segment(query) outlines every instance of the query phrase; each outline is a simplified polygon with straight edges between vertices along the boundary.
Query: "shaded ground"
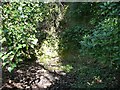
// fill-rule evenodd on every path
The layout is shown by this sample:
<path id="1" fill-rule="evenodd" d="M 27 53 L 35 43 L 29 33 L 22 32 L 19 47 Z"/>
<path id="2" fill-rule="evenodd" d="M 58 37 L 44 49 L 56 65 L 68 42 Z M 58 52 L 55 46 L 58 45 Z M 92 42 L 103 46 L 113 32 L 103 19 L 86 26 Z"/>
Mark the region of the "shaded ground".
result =
<path id="1" fill-rule="evenodd" d="M 55 60 L 51 60 L 51 65 L 45 65 L 42 63 L 37 62 L 39 61 L 34 61 L 24 62 L 19 65 L 13 72 L 14 73 L 10 74 L 5 70 L 3 70 L 3 88 L 2 90 L 42 90 L 42 89 L 47 90 L 65 90 L 65 89 L 69 90 L 73 90 L 77 88 L 119 88 L 120 86 L 120 74 L 118 69 L 111 68 L 90 58 L 87 58 L 81 57 L 77 54 L 71 53 L 72 54 L 68 53 L 70 54 L 63 56 L 65 57 L 61 57 L 61 61 L 64 68 L 63 69 L 63 70 L 58 69 L 56 70 L 52 70 L 51 67 L 56 67 L 60 68 L 60 66 L 58 65 L 51 66 L 54 61 Z M 71 67 L 73 68 L 70 68 Z"/>
<path id="2" fill-rule="evenodd" d="M 71 85 L 72 88 L 120 88 L 120 70 L 119 68 L 115 68 L 115 66 L 110 66 L 110 68 L 107 64 L 103 63 L 102 62 L 86 56 L 87 57 L 83 57 L 76 53 L 73 53 L 76 51 L 71 51 L 70 53 L 65 55 L 65 53 L 62 58 L 61 56 L 62 62 L 64 65 L 68 65 L 73 67 L 71 71 L 69 72 L 74 76 L 75 80 Z"/>
<path id="3" fill-rule="evenodd" d="M 67 88 L 69 84 L 65 80 L 70 76 L 66 76 L 66 74 L 65 73 L 61 71 L 62 72 L 56 71 L 58 72 L 54 71 L 51 71 L 47 69 L 42 65 L 37 62 L 24 62 L 23 64 L 22 62 L 20 66 L 19 64 L 19 67 L 15 69 L 11 75 L 6 71 L 4 69 L 3 76 L 3 89 L 1 90 L 17 90 L 15 89 L 21 90 L 19 89 L 24 90 L 39 90 L 44 89 L 49 90 L 53 90 L 57 88 Z"/>

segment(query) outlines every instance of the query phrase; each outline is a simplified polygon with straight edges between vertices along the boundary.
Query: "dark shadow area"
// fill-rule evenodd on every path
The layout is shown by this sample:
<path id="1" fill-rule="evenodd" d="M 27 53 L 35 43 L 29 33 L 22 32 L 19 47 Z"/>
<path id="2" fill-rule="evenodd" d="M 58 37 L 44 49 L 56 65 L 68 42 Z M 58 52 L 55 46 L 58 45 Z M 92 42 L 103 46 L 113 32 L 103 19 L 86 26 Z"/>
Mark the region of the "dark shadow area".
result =
<path id="1" fill-rule="evenodd" d="M 62 72 L 51 71 L 49 70 L 39 63 L 35 61 L 31 61 L 33 62 L 26 62 L 20 63 L 20 65 L 11 73 L 10 74 L 7 70 L 3 70 L 3 86 L 2 90 L 57 90 L 55 89 L 63 90 L 64 88 L 68 88 L 70 87 L 65 87 L 69 85 L 69 83 L 67 82 L 65 82 L 68 76 L 64 75 L 62 75 Z"/>
<path id="2" fill-rule="evenodd" d="M 78 89 L 83 88 L 119 88 L 120 86 L 120 79 L 119 81 L 120 74 L 119 69 L 113 68 L 112 66 L 110 67 L 107 65 L 89 55 L 85 55 L 85 56 L 81 54 L 80 49 L 81 47 L 80 42 L 82 39 L 83 35 L 87 34 L 86 35 L 86 36 L 90 34 L 95 27 L 94 28 L 94 24 L 90 24 L 89 22 L 91 21 L 94 16 L 93 14 L 87 14 L 91 12 L 89 11 L 89 6 L 87 7 L 83 7 L 81 6 L 86 6 L 86 4 L 90 5 L 90 3 L 72 3 L 68 4 L 70 5 L 65 15 L 63 20 L 60 22 L 61 30 L 58 35 L 60 39 L 60 43 L 59 47 L 60 51 L 59 52 L 60 60 L 63 66 L 65 66 L 65 71 L 69 72 L 66 74 L 70 75 L 72 81 L 73 78 L 73 82 L 69 84 L 71 89 L 80 88 Z M 80 7 L 84 9 L 82 10 L 86 9 L 86 11 L 83 11 L 82 16 L 80 13 L 76 12 L 72 13 L 72 11 L 77 10 L 79 10 Z M 92 5 L 91 8 L 93 7 Z M 71 10 L 72 9 L 74 10 Z M 70 14 L 71 13 L 73 14 Z M 84 31 L 86 32 L 83 32 Z"/>
<path id="3" fill-rule="evenodd" d="M 91 83 L 93 80 L 95 84 L 99 86 L 103 84 L 104 88 L 119 88 L 120 78 L 119 80 L 120 73 L 116 72 L 111 67 L 111 69 L 107 67 L 103 66 L 101 66 L 98 62 L 94 62 L 89 59 L 91 58 L 82 58 L 82 60 L 77 60 L 76 56 L 74 56 L 73 53 L 70 57 L 72 56 L 74 59 L 74 61 L 69 59 L 67 60 L 69 61 L 64 61 L 68 59 L 65 58 L 63 58 L 62 61 L 63 65 L 70 65 L 74 68 L 69 72 L 65 74 L 64 72 L 52 71 L 43 66 L 42 64 L 35 61 L 30 62 L 26 62 L 20 63 L 18 67 L 11 73 L 10 74 L 7 70 L 3 70 L 3 83 L 2 90 L 67 90 L 73 90 L 79 88 L 89 88 L 89 85 L 87 85 L 87 82 Z M 112 78 L 113 79 L 112 82 L 111 81 L 110 83 L 108 78 Z M 76 86 L 73 85 L 80 85 L 80 87 Z M 102 84 L 101 82 L 102 79 Z M 100 88 L 102 87 L 97 87 Z M 80 83 L 81 81 L 81 85 Z M 89 61 L 86 61 L 87 60 Z"/>

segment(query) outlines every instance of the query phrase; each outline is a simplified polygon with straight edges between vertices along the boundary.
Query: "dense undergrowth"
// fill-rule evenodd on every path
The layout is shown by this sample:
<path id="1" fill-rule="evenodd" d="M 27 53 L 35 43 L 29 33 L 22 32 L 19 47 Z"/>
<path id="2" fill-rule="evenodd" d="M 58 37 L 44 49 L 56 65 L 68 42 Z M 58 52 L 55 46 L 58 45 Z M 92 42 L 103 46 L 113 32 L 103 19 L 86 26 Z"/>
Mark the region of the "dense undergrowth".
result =
<path id="1" fill-rule="evenodd" d="M 65 51 L 71 49 L 75 49 L 76 47 L 77 51 L 79 49 L 81 55 L 87 55 L 96 58 L 96 59 L 109 65 L 113 64 L 114 63 L 119 64 L 119 59 L 120 61 L 119 55 L 120 57 L 120 53 L 119 49 L 120 49 L 119 43 L 120 45 L 119 36 L 120 38 L 119 34 L 120 30 L 118 29 L 120 28 L 119 23 L 119 15 L 120 11 L 119 8 L 119 3 L 113 3 L 108 2 L 104 3 L 96 3 L 98 4 L 92 3 L 76 3 L 70 4 L 70 7 L 67 12 L 71 14 L 66 15 L 66 21 L 64 21 L 68 26 L 67 30 L 62 31 L 61 35 L 62 39 L 61 44 Z M 68 21 L 71 23 L 66 23 Z M 75 24 L 74 22 L 76 21 L 77 23 Z M 85 14 L 84 15 L 84 16 L 81 15 Z M 78 8 L 77 6 L 78 4 Z M 73 10 L 74 8 L 74 12 Z M 88 14 L 89 13 L 91 14 Z M 70 47 L 67 47 L 68 46 Z"/>
<path id="2" fill-rule="evenodd" d="M 117 82 L 115 76 L 114 72 L 119 71 L 120 59 L 120 20 L 120 3 L 107 2 L 101 3 L 63 3 L 63 6 L 59 3 L 29 3 L 25 2 L 17 3 L 13 2 L 11 3 L 2 3 L 2 25 L 0 31 L 2 37 L 1 41 L 2 45 L 2 52 L 0 53 L 0 57 L 3 63 L 3 68 L 5 68 L 10 72 L 19 65 L 19 63 L 25 60 L 29 61 L 30 60 L 35 60 L 37 59 L 47 65 L 53 64 L 53 63 L 57 57 L 56 65 L 59 63 L 60 67 L 56 69 L 61 69 L 68 73 L 77 74 L 73 77 L 75 77 L 77 81 L 70 86 L 75 87 L 79 87 L 77 88 L 84 87 L 105 87 L 111 85 L 115 86 L 113 83 Z M 109 84 L 109 80 L 114 82 Z"/>
<path id="3" fill-rule="evenodd" d="M 29 3 L 25 2 L 17 3 L 13 2 L 11 3 L 3 3 L 2 6 L 2 26 L 1 33 L 2 37 L 1 41 L 2 45 L 2 51 L 3 51 L 0 56 L 3 62 L 3 67 L 7 67 L 8 70 L 11 71 L 16 67 L 18 63 L 26 59 L 35 59 L 37 53 L 36 52 L 41 46 L 42 42 L 47 38 L 51 37 L 49 33 L 51 33 L 51 28 L 54 29 L 54 24 L 58 23 L 54 20 L 58 19 L 56 15 L 59 15 L 59 8 L 57 4 L 53 4 L 35 3 Z M 51 39 L 49 39 L 48 42 L 49 43 Z"/>

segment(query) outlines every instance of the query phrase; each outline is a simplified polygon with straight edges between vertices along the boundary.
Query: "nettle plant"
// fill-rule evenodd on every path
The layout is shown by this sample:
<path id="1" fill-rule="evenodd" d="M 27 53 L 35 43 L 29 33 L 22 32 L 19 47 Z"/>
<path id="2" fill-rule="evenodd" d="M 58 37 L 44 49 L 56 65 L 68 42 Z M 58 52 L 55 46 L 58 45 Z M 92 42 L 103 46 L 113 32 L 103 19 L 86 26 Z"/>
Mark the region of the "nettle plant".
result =
<path id="1" fill-rule="evenodd" d="M 35 56 L 35 49 L 37 45 L 38 39 L 43 37 L 38 34 L 43 32 L 39 32 L 41 28 L 36 29 L 37 27 L 37 23 L 39 22 L 43 22 L 45 18 L 46 19 L 49 19 L 50 15 L 49 16 L 50 6 L 49 4 L 39 3 L 32 3 L 22 2 L 18 3 L 14 2 L 11 3 L 2 3 L 2 29 L 0 30 L 1 32 L 2 39 L 0 40 L 2 44 L 2 51 L 0 55 L 1 60 L 2 58 L 3 64 L 2 66 L 6 68 L 11 72 L 16 66 L 17 68 L 17 65 L 21 60 L 22 62 L 25 57 L 29 58 L 33 58 L 31 57 Z M 37 36 L 38 35 L 40 36 Z"/>

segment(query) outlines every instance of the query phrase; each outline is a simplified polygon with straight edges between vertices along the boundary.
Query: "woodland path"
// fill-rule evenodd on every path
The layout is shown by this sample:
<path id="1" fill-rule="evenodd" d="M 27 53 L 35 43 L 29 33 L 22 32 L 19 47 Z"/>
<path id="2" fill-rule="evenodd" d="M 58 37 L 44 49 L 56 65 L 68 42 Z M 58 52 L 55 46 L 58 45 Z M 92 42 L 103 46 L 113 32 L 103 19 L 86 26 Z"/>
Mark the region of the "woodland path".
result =
<path id="1" fill-rule="evenodd" d="M 4 70 L 3 75 L 3 85 L 2 90 L 54 90 L 58 88 L 62 90 L 64 89 L 62 88 L 70 88 L 68 87 L 70 83 L 72 83 L 72 81 L 70 82 L 69 80 L 73 80 L 69 78 L 69 74 L 67 77 L 66 74 L 64 72 L 60 71 L 51 71 L 47 69 L 42 65 L 39 63 L 35 61 L 33 62 L 26 62 L 20 63 L 22 64 L 18 66 L 20 67 L 17 67 L 13 72 L 11 76 L 7 71 Z"/>
<path id="2" fill-rule="evenodd" d="M 13 70 L 12 74 L 11 74 L 5 70 L 3 70 L 2 78 L 3 82 L 2 90 L 67 90 L 75 90 L 75 88 L 96 88 L 119 88 L 120 86 L 120 72 L 106 66 L 105 65 L 90 59 L 91 58 L 77 58 L 77 54 L 76 56 L 72 54 L 73 55 L 70 55 L 66 58 L 63 59 L 67 59 L 62 61 L 62 64 L 67 65 L 69 64 L 70 65 L 73 67 L 71 71 L 69 73 L 61 70 L 52 70 L 51 67 L 56 67 L 60 68 L 60 66 L 58 65 L 54 65 L 54 63 L 51 59 L 51 65 L 53 64 L 53 66 L 46 65 L 37 61 L 25 61 L 18 65 L 18 67 Z"/>

